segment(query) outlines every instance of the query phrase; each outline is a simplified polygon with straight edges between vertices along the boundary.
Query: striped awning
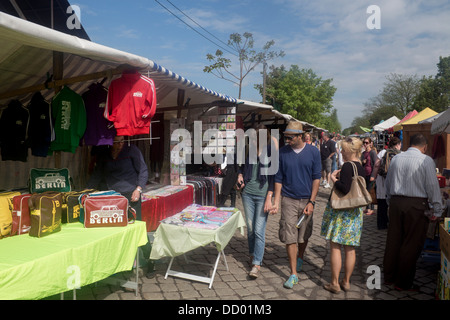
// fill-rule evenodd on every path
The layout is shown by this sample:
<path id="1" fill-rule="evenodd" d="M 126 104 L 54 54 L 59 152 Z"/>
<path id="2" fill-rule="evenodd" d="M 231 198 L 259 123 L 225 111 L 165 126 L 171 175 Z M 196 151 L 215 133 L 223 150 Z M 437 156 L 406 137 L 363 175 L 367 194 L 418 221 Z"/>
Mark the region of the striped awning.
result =
<path id="1" fill-rule="evenodd" d="M 237 99 L 205 87 L 175 73 L 149 59 L 105 46 L 61 32 L 0 12 L 0 106 L 4 106 L 12 99 L 19 99 L 23 104 L 27 104 L 34 92 L 39 91 L 49 100 L 54 94 L 54 90 L 47 90 L 44 84 L 52 84 L 54 52 L 62 52 L 63 68 L 63 81 L 70 80 L 67 85 L 73 90 L 81 94 L 93 83 L 105 79 L 109 81 L 119 76 L 123 68 L 135 68 L 155 81 L 157 90 L 158 108 L 170 108 L 179 107 L 179 90 L 183 91 L 184 101 L 190 100 L 189 105 L 198 105 L 207 104 L 218 100 L 236 103 Z"/>

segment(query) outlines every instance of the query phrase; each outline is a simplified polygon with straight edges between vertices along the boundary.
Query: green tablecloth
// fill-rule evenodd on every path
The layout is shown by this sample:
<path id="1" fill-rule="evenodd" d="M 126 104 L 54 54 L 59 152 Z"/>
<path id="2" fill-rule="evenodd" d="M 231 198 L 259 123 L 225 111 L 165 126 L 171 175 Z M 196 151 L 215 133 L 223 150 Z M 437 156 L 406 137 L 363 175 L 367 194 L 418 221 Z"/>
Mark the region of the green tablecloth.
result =
<path id="1" fill-rule="evenodd" d="M 138 221 L 126 227 L 102 228 L 86 228 L 80 223 L 64 224 L 61 231 L 43 238 L 34 238 L 26 234 L 0 240 L 0 299 L 4 300 L 23 299 L 21 300 L 41 299 L 56 294 L 74 289 L 74 283 L 81 287 L 102 280 L 116 273 L 132 269 L 138 246 L 145 245 L 148 241 L 145 222 Z"/>
<path id="2" fill-rule="evenodd" d="M 230 217 L 228 221 L 219 228 L 214 230 L 205 229 L 190 227 L 185 227 L 177 225 L 161 223 L 158 227 L 154 235 L 154 239 L 150 259 L 157 260 L 163 257 L 175 257 L 183 254 L 200 247 L 205 246 L 211 243 L 214 243 L 219 251 L 223 250 L 233 236 L 236 230 L 245 226 L 245 221 L 240 210 Z"/>

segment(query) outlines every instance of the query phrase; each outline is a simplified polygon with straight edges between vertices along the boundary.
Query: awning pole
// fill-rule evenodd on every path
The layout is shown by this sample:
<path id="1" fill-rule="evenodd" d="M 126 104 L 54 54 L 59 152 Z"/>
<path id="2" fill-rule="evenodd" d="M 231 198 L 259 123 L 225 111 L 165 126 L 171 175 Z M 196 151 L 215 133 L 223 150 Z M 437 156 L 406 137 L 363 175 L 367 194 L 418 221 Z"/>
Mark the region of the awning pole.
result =
<path id="1" fill-rule="evenodd" d="M 54 51 L 53 54 L 53 76 L 54 80 L 61 80 L 63 77 L 63 53 Z M 55 168 L 61 168 L 61 151 L 56 151 L 55 154 Z M 54 91 L 55 91 L 55 95 L 60 91 L 62 87 L 60 86 L 55 86 Z"/>

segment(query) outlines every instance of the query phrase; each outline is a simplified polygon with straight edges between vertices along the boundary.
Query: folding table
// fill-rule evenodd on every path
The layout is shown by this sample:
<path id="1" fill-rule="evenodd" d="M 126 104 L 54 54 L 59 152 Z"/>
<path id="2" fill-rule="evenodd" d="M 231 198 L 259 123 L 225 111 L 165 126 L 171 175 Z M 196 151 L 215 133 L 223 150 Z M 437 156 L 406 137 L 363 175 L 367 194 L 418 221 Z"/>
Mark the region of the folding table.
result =
<path id="1" fill-rule="evenodd" d="M 156 260 L 166 257 L 171 257 L 171 259 L 165 277 L 171 276 L 184 278 L 209 284 L 209 288 L 211 289 L 220 259 L 222 256 L 226 267 L 228 269 L 224 253 L 224 249 L 234 235 L 236 230 L 239 229 L 242 235 L 245 221 L 240 211 L 236 211 L 224 224 L 216 229 L 205 229 L 193 227 L 186 227 L 182 225 L 163 223 L 159 225 L 154 235 L 154 239 L 150 259 Z M 196 275 L 172 270 L 172 265 L 175 258 L 198 248 L 211 244 L 214 244 L 218 252 L 215 262 L 212 266 L 213 270 L 211 277 L 203 277 Z M 185 260 L 188 262 L 199 263 L 199 262 Z"/>

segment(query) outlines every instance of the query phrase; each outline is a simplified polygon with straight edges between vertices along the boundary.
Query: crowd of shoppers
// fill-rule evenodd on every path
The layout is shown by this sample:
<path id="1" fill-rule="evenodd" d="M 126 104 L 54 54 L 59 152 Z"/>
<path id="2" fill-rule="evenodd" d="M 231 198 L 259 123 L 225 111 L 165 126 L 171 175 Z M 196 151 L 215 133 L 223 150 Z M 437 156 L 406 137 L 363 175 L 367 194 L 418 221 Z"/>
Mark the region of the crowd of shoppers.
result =
<path id="1" fill-rule="evenodd" d="M 441 215 L 440 194 L 433 160 L 426 155 L 427 141 L 422 134 L 412 136 L 409 150 L 400 154 L 401 140 L 392 136 L 388 146 L 377 154 L 370 138 L 348 138 L 337 141 L 326 132 L 317 140 L 304 131 L 301 122 L 291 122 L 283 133 L 284 147 L 273 149 L 270 134 L 264 147 L 257 146 L 258 162 L 253 165 L 247 160 L 239 170 L 236 187 L 241 190 L 248 231 L 248 243 L 250 258 L 250 279 L 258 278 L 264 255 L 266 223 L 269 215 L 280 214 L 279 239 L 285 244 L 290 274 L 283 286 L 290 290 L 299 280 L 298 273 L 302 271 L 305 249 L 312 234 L 315 203 L 320 186 L 338 190 L 343 194 L 349 193 L 354 176 L 363 176 L 368 190 L 376 187 L 378 229 L 389 229 L 385 251 L 384 270 L 386 283 L 393 283 L 398 290 L 413 290 L 415 264 L 423 247 L 428 223 Z M 330 243 L 331 281 L 323 287 L 333 293 L 349 290 L 353 271 L 356 261 L 356 249 L 360 244 L 364 213 L 370 216 L 373 212 L 373 205 L 336 210 L 328 203 L 323 214 L 321 234 Z M 270 164 L 262 159 L 275 151 L 279 152 L 279 168 L 275 175 L 263 175 L 261 169 Z M 425 215 L 429 210 L 428 203 L 432 203 L 432 214 Z M 258 138 L 264 125 L 256 128 Z M 344 271 L 343 279 L 338 279 L 343 265 Z M 303 223 L 298 224 L 300 216 Z M 342 247 L 345 257 L 341 256 Z"/>

